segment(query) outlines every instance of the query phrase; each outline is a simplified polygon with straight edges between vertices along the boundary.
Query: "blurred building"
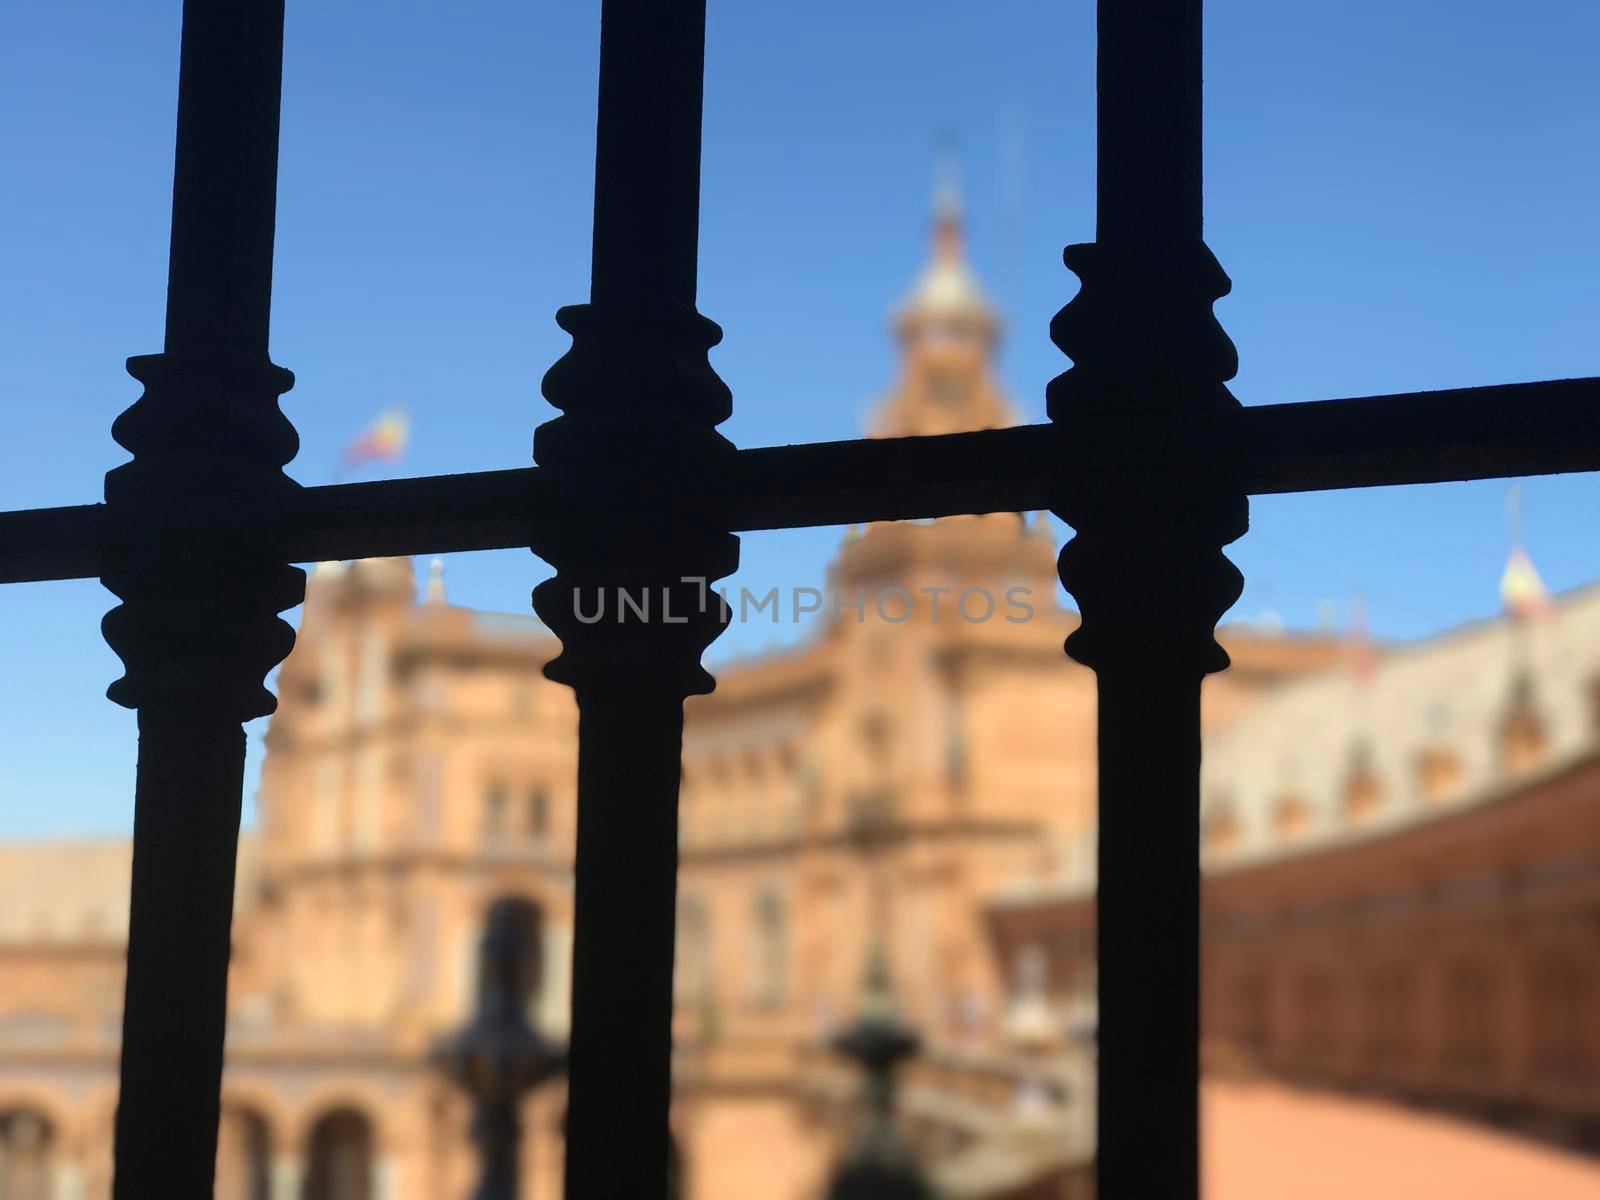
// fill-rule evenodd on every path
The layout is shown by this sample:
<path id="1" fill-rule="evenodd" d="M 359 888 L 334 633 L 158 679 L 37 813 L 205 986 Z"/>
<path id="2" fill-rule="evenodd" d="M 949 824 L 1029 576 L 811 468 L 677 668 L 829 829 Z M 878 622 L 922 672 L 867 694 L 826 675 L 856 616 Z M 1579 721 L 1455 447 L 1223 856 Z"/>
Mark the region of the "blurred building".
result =
<path id="1" fill-rule="evenodd" d="M 1206 738 L 1203 774 L 1203 1055 L 1215 1074 L 1271 1077 L 1442 1107 L 1594 1149 L 1600 1147 L 1600 589 L 1591 587 L 1523 616 L 1484 622 L 1378 656 L 1354 646 L 1350 667 L 1292 681 Z M 989 916 L 1004 958 L 1044 957 L 1052 996 L 1068 1008 L 1093 993 L 1093 878 L 1063 874 L 1013 883 L 989 901 Z"/>
<path id="2" fill-rule="evenodd" d="M 859 1080 L 824 1045 L 854 1013 L 872 946 L 882 945 L 900 1014 L 923 1033 L 925 1052 L 906 1070 L 899 1115 L 945 1194 L 976 1199 L 1075 1196 L 1092 1149 L 1094 679 L 1060 650 L 1076 618 L 1058 606 L 1053 535 L 1046 522 L 1001 514 L 852 529 L 806 607 L 822 606 L 800 647 L 718 669 L 718 691 L 688 704 L 682 791 L 674 1135 L 693 1200 L 815 1197 L 852 1130 Z M 1593 1006 L 1600 809 L 1593 797 L 1600 593 L 1572 599 L 1541 625 L 1488 624 L 1346 669 L 1346 648 L 1330 639 L 1235 627 L 1222 633 L 1235 665 L 1205 691 L 1208 1053 L 1244 1068 L 1573 1113 L 1596 1102 L 1584 1005 Z M 465 1103 L 426 1067 L 427 1049 L 468 1014 L 482 914 L 502 896 L 525 900 L 541 929 L 527 1003 L 545 1032 L 565 1032 L 572 919 L 575 715 L 570 693 L 539 674 L 555 644 L 533 618 L 480 613 L 450 605 L 437 569 L 419 598 L 409 561 L 325 565 L 313 573 L 296 651 L 281 668 L 255 827 L 241 844 L 218 1196 L 228 1200 L 445 1200 L 470 1188 Z M 0 847 L 0 1198 L 94 1200 L 107 1195 L 129 867 L 125 843 Z M 991 373 L 998 321 L 965 265 L 953 195 L 939 198 L 930 263 L 893 320 L 902 372 L 875 416 L 874 434 L 896 436 L 999 426 L 1015 419 Z M 559 1195 L 561 1094 L 557 1086 L 529 1102 L 529 1193 Z M 737 620 L 789 620 L 797 596 L 730 596 Z"/>

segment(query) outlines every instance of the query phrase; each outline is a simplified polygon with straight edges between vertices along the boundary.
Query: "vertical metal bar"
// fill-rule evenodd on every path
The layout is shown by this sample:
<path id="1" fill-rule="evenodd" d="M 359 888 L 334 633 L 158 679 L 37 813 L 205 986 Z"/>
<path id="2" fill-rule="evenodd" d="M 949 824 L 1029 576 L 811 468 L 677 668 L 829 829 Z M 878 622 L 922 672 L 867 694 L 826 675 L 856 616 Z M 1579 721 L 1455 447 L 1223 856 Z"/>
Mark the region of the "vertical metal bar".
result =
<path id="1" fill-rule="evenodd" d="M 1200 672 L 1181 668 L 1143 670 L 1130 664 L 1104 665 L 1099 670 L 1100 827 L 1099 834 L 1098 977 L 1099 981 L 1097 1194 L 1112 1200 L 1189 1200 L 1198 1194 L 1198 1082 L 1199 730 Z"/>
<path id="2" fill-rule="evenodd" d="M 1098 7 L 1097 76 L 1098 117 L 1097 170 L 1097 238 L 1102 242 L 1150 237 L 1166 240 L 1202 236 L 1202 0 L 1102 0 Z"/>
<path id="3" fill-rule="evenodd" d="M 567 1196 L 613 1196 L 667 1196 L 673 941 L 676 894 L 676 838 L 683 699 L 666 694 L 626 696 L 609 689 L 580 692 L 579 804 L 573 984 L 572 1063 L 569 1085 Z"/>
<path id="4" fill-rule="evenodd" d="M 244 765 L 243 720 L 273 710 L 262 677 L 289 650 L 294 635 L 275 614 L 299 601 L 304 577 L 268 545 L 237 545 L 201 559 L 165 547 L 161 528 L 197 506 L 228 504 L 246 513 L 263 512 L 292 485 L 281 470 L 297 448 L 295 434 L 276 404 L 293 377 L 267 360 L 283 19 L 283 0 L 185 0 L 181 52 L 166 350 L 128 361 L 146 392 L 116 423 L 112 433 L 135 457 L 106 477 L 108 516 L 129 548 L 109 556 L 103 580 L 123 603 L 106 616 L 103 631 L 127 669 L 107 694 L 139 712 L 140 735 L 114 1185 L 116 1200 L 204 1200 L 212 1195 L 223 1049 L 234 874 Z"/>
<path id="5" fill-rule="evenodd" d="M 625 308 L 671 300 L 692 306 L 696 296 L 705 18 L 705 0 L 650 3 L 639 0 L 605 0 L 602 9 L 591 300 L 596 306 Z"/>
<path id="6" fill-rule="evenodd" d="M 266 358 L 272 281 L 284 12 L 284 0 L 184 0 L 165 345 L 168 354 L 228 348 Z"/>
<path id="7" fill-rule="evenodd" d="M 120 1199 L 149 1196 L 202 1197 L 211 1194 L 225 1019 L 225 997 L 239 803 L 244 763 L 244 737 L 237 720 L 207 720 L 174 709 L 151 707 L 140 712 L 128 974 L 125 996 L 120 1100 L 116 1125 L 115 1195 Z"/>
<path id="8" fill-rule="evenodd" d="M 1176 491 L 1151 473 L 1146 448 L 1159 443 L 1165 426 L 1190 428 L 1223 418 L 1238 405 L 1224 384 L 1236 372 L 1236 354 L 1210 309 L 1230 284 L 1201 239 L 1201 0 L 1099 0 L 1098 242 L 1068 248 L 1065 261 L 1084 280 L 1081 292 L 1056 318 L 1051 336 L 1076 364 L 1048 388 L 1050 415 L 1077 440 L 1102 438 L 1095 457 L 1118 468 L 1094 485 L 1062 479 L 1057 509 L 1077 532 L 1060 557 L 1061 579 L 1079 601 L 1083 625 L 1068 641 L 1068 653 L 1096 670 L 1099 690 L 1098 1091 L 1097 1195 L 1103 1200 L 1194 1200 L 1198 1193 L 1199 824 L 1200 690 L 1203 676 L 1228 664 L 1212 630 L 1243 584 L 1220 548 L 1244 532 L 1248 509 L 1229 462 L 1214 462 L 1207 476 Z"/>
<path id="9" fill-rule="evenodd" d="M 684 698 L 713 686 L 698 658 L 727 621 L 706 584 L 734 570 L 738 551 L 723 514 L 699 510 L 686 500 L 681 467 L 687 455 L 733 452 L 714 427 L 731 413 L 731 398 L 705 357 L 721 331 L 694 310 L 705 0 L 604 0 L 603 11 L 591 304 L 562 309 L 557 319 L 574 337 L 572 350 L 545 376 L 544 393 L 564 414 L 536 431 L 535 453 L 564 496 L 564 516 L 534 548 L 558 570 L 535 591 L 535 607 L 564 647 L 546 674 L 574 687 L 580 712 L 575 916 L 565 1189 L 571 1198 L 666 1196 L 668 1186 L 672 970 L 677 854 L 676 820 Z M 625 471 L 658 500 L 642 512 L 614 487 Z"/>

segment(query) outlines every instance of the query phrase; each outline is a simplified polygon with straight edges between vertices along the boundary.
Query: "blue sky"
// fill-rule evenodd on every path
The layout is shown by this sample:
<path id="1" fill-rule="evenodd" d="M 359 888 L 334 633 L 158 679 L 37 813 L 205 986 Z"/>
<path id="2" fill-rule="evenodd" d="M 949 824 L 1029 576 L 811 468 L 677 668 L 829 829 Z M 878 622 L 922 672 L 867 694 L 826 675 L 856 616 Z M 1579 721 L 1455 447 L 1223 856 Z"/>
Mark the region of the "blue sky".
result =
<path id="1" fill-rule="evenodd" d="M 1340 5 L 1213 0 L 1208 16 L 1207 235 L 1236 288 L 1217 310 L 1242 351 L 1236 393 L 1255 403 L 1600 373 L 1600 72 L 1600 6 L 1550 0 L 1348 0 Z M 1093 236 L 1092 2 L 711 3 L 700 305 L 728 334 L 713 360 L 736 394 L 729 436 L 743 445 L 849 437 L 894 371 L 884 317 L 922 261 L 933 150 L 942 134 L 961 148 L 973 262 L 1011 320 L 1000 371 L 1025 418 L 1041 419 L 1044 383 L 1067 365 L 1045 336 L 1049 317 L 1075 290 L 1059 248 Z M 284 404 L 304 439 L 293 473 L 307 484 L 329 481 L 340 446 L 383 408 L 403 403 L 413 412 L 413 449 L 394 474 L 525 465 L 533 426 L 549 416 L 537 382 L 566 345 L 552 312 L 586 296 L 598 3 L 290 1 L 273 351 L 300 379 Z M 0 509 L 98 499 L 104 472 L 122 459 L 108 426 L 138 394 L 122 360 L 160 349 L 178 36 L 178 0 L 61 1 L 8 13 L 0 57 L 0 381 L 11 431 L 0 443 Z M 1411 638 L 1493 611 L 1505 547 L 1505 485 L 1491 483 L 1260 500 L 1234 557 L 1250 580 L 1236 616 L 1275 610 L 1296 627 L 1362 588 L 1378 635 Z M 0 588 L 0 635 L 8 664 L 0 694 L 0 835 L 127 829 L 134 744 L 132 717 L 101 699 L 118 666 L 97 635 L 109 594 L 87 582 Z M 1554 589 L 1600 576 L 1593 526 L 1600 480 L 1568 476 L 1524 485 L 1529 549 Z M 452 556 L 451 597 L 473 605 L 521 611 L 542 567 L 529 555 Z M 815 581 L 839 534 L 822 531 L 746 537 L 744 578 L 764 585 Z M 757 652 L 776 635 L 767 627 L 732 631 L 724 652 Z"/>

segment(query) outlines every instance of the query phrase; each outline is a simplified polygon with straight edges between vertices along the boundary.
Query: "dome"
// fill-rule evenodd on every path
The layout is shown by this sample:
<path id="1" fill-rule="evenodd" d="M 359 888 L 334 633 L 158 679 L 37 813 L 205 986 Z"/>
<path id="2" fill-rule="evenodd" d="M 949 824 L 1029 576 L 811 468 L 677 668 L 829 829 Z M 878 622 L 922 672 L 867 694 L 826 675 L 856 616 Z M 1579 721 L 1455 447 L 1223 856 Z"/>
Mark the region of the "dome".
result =
<path id="1" fill-rule="evenodd" d="M 946 163 L 934 195 L 931 256 L 907 297 L 895 311 L 894 330 L 904 339 L 929 328 L 944 331 L 969 330 L 991 339 L 999 332 L 996 311 L 970 270 L 965 257 L 962 205 L 952 166 Z"/>

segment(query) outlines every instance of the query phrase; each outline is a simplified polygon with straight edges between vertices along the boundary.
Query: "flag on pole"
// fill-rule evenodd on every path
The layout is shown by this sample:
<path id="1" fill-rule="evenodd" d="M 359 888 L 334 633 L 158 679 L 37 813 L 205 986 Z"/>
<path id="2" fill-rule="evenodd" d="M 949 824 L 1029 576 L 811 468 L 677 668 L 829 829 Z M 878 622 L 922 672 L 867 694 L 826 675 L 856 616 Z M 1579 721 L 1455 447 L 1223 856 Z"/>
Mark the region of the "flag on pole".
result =
<path id="1" fill-rule="evenodd" d="M 391 409 L 384 412 L 370 425 L 345 446 L 340 459 L 341 469 L 346 470 L 370 461 L 378 460 L 393 461 L 402 457 L 405 451 L 409 432 L 409 417 L 404 409 Z"/>
<path id="2" fill-rule="evenodd" d="M 1500 595 L 1504 610 L 1511 618 L 1519 620 L 1536 620 L 1548 615 L 1552 608 L 1552 602 L 1532 561 L 1521 547 L 1515 547 L 1511 550 L 1500 584 Z"/>
<path id="3" fill-rule="evenodd" d="M 1368 622 L 1364 596 L 1359 591 L 1352 596 L 1348 609 L 1346 650 L 1349 671 L 1353 682 L 1361 688 L 1371 683 L 1376 673 L 1377 657 Z"/>
<path id="4" fill-rule="evenodd" d="M 1508 513 L 1511 547 L 1500 584 L 1500 596 L 1504 613 L 1516 620 L 1527 621 L 1538 620 L 1548 615 L 1553 607 L 1551 599 L 1531 559 L 1523 547 L 1520 489 L 1515 483 L 1508 489 Z"/>

